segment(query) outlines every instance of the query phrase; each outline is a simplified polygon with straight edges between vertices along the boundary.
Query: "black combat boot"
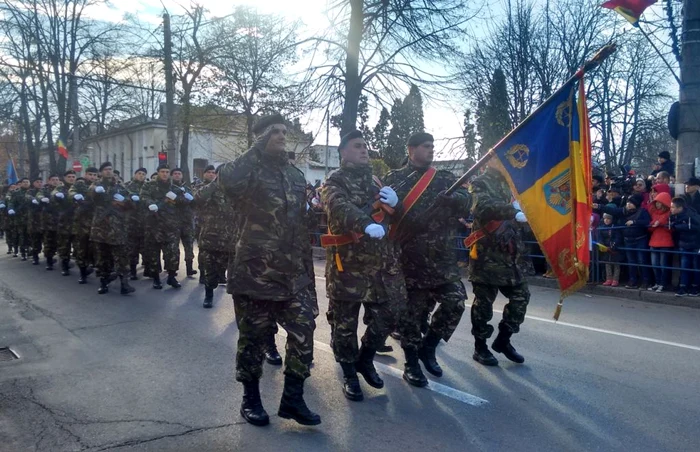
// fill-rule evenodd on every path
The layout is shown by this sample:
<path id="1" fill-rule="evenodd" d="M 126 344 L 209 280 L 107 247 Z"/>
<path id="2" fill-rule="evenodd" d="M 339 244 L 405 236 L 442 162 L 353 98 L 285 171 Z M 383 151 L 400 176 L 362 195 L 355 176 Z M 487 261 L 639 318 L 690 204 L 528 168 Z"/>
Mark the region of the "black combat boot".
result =
<path id="1" fill-rule="evenodd" d="M 137 266 L 138 265 L 134 264 L 130 266 L 130 279 L 133 280 L 138 280 L 137 271 Z"/>
<path id="2" fill-rule="evenodd" d="M 109 279 L 107 278 L 101 278 L 100 281 L 100 286 L 98 289 L 98 294 L 104 294 L 108 293 L 109 289 Z"/>
<path id="3" fill-rule="evenodd" d="M 209 309 L 213 307 L 213 289 L 206 286 L 205 291 L 205 296 L 204 300 L 203 305 L 204 308 Z"/>
<path id="4" fill-rule="evenodd" d="M 54 261 L 53 257 L 47 257 L 46 260 L 46 270 L 51 271 L 53 270 Z"/>
<path id="5" fill-rule="evenodd" d="M 37 254 L 33 254 L 32 266 L 33 265 L 38 265 L 40 264 L 39 259 L 39 255 Z"/>
<path id="6" fill-rule="evenodd" d="M 421 369 L 419 362 L 418 354 L 417 350 L 411 349 L 404 349 L 405 356 L 406 360 L 404 368 L 403 379 L 410 384 L 417 387 L 424 387 L 428 385 L 428 381 Z"/>
<path id="7" fill-rule="evenodd" d="M 21 261 L 27 261 L 27 255 L 26 251 L 22 251 L 21 254 Z"/>
<path id="8" fill-rule="evenodd" d="M 377 350 L 377 353 L 390 353 L 394 351 L 393 346 L 385 344 L 384 342 L 384 344 L 380 346 Z"/>
<path id="9" fill-rule="evenodd" d="M 86 284 L 87 282 L 87 278 L 88 274 L 87 271 L 87 267 L 81 267 L 79 268 L 80 274 L 80 278 L 78 281 L 79 284 Z"/>
<path id="10" fill-rule="evenodd" d="M 363 345 L 360 349 L 360 355 L 358 360 L 355 364 L 355 367 L 358 373 L 362 375 L 365 381 L 371 386 L 375 388 L 380 389 L 384 387 L 384 382 L 379 376 L 374 366 L 373 361 L 376 351 L 368 348 Z"/>
<path id="11" fill-rule="evenodd" d="M 436 359 L 435 352 L 436 354 L 436 348 L 441 339 L 432 329 L 429 329 L 425 337 L 424 337 L 422 346 L 418 353 L 419 357 L 427 371 L 434 376 L 440 377 L 444 374 Z"/>
<path id="12" fill-rule="evenodd" d="M 174 272 L 169 272 L 168 277 L 166 281 L 166 283 L 176 289 L 181 288 L 181 284 L 178 281 L 176 277 L 176 273 Z"/>
<path id="13" fill-rule="evenodd" d="M 68 259 L 64 259 L 61 261 L 62 269 L 62 275 L 65 276 L 69 276 L 70 274 L 69 265 L 69 261 Z"/>
<path id="14" fill-rule="evenodd" d="M 344 382 L 342 390 L 345 396 L 348 400 L 355 401 L 362 401 L 364 397 L 360 385 L 355 366 L 353 363 L 340 363 L 343 372 Z"/>
<path id="15" fill-rule="evenodd" d="M 154 276 L 153 272 L 152 272 L 148 266 L 144 265 L 144 267 L 143 274 L 144 278 L 153 278 Z"/>
<path id="16" fill-rule="evenodd" d="M 319 415 L 310 411 L 303 398 L 303 388 L 304 380 L 286 375 L 285 380 L 283 393 L 278 411 L 278 415 L 282 418 L 295 420 L 298 423 L 304 425 L 317 425 L 321 423 L 321 419 Z"/>
<path id="17" fill-rule="evenodd" d="M 269 364 L 274 365 L 281 365 L 283 361 L 277 349 L 275 340 L 274 335 L 270 335 L 270 336 L 267 340 L 267 342 L 264 354 L 265 355 L 265 359 Z"/>
<path id="18" fill-rule="evenodd" d="M 129 284 L 129 278 L 125 275 L 124 275 L 120 277 L 121 287 L 120 291 L 121 295 L 127 295 L 133 293 L 136 289 Z"/>
<path id="19" fill-rule="evenodd" d="M 163 288 L 160 278 L 160 277 L 157 273 L 153 278 L 153 288 L 159 290 Z"/>
<path id="20" fill-rule="evenodd" d="M 498 361 L 493 355 L 486 344 L 486 340 L 481 338 L 475 338 L 475 350 L 473 355 L 473 359 L 478 362 L 484 365 L 489 366 L 498 366 Z"/>
<path id="21" fill-rule="evenodd" d="M 12 257 L 15 258 L 19 256 L 19 251 L 18 247 L 14 247 L 14 249 Z"/>
<path id="22" fill-rule="evenodd" d="M 500 330 L 498 335 L 492 344 L 491 348 L 495 351 L 503 354 L 510 360 L 516 363 L 522 364 L 525 360 L 524 357 L 517 352 L 510 342 L 510 338 L 512 335 L 512 333 L 504 330 Z"/>
<path id="23" fill-rule="evenodd" d="M 8 250 L 6 254 L 8 254 L 8 255 L 12 254 L 13 250 L 12 252 L 13 249 L 12 246 L 8 245 Z"/>
<path id="24" fill-rule="evenodd" d="M 189 276 L 193 276 L 197 274 L 197 271 L 193 269 L 193 261 L 189 260 L 188 260 L 184 263 L 186 263 L 186 274 L 189 278 Z"/>
<path id="25" fill-rule="evenodd" d="M 243 418 L 249 423 L 256 426 L 264 426 L 269 424 L 269 417 L 262 404 L 259 389 L 259 381 L 255 379 L 255 381 L 243 383 L 244 389 L 243 399 L 240 411 Z"/>

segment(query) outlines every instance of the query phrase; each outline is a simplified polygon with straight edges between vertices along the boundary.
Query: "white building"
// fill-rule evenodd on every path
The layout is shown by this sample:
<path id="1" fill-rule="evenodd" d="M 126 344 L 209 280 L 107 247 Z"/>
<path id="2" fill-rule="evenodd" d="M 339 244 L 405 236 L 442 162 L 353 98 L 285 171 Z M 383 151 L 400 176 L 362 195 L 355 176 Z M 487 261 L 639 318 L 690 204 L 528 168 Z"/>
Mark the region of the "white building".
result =
<path id="1" fill-rule="evenodd" d="M 325 145 L 312 145 L 301 153 L 297 153 L 295 164 L 299 169 L 303 171 L 307 181 L 312 184 L 320 183 L 324 181 L 327 174 L 339 168 L 340 164 L 338 150 L 338 146 L 328 146 L 328 153 Z"/>

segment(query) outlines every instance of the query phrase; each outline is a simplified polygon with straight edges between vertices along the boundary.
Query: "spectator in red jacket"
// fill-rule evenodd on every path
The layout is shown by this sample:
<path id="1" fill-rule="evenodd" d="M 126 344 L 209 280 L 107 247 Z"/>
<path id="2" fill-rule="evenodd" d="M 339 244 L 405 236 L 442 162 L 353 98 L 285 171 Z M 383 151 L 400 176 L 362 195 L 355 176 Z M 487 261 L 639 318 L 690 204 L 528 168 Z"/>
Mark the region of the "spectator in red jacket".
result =
<path id="1" fill-rule="evenodd" d="M 671 252 L 674 247 L 672 232 L 669 225 L 671 198 L 670 194 L 665 192 L 660 192 L 655 197 L 649 209 L 651 220 L 649 227 L 651 233 L 649 244 L 651 251 L 651 263 L 654 272 L 656 284 L 647 290 L 660 293 L 669 288 L 671 284 L 671 270 L 665 267 L 670 267 L 671 259 Z"/>

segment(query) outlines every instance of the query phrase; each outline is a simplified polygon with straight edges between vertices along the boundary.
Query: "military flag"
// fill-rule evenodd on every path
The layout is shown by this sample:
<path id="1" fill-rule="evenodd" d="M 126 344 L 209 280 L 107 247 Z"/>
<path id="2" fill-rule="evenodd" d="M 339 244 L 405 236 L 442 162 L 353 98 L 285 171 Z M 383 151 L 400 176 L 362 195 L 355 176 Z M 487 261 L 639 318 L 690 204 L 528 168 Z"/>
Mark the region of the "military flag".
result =
<path id="1" fill-rule="evenodd" d="M 18 179 L 18 177 L 14 163 L 12 158 L 9 154 L 9 151 L 8 153 L 8 157 L 6 173 L 7 171 L 7 180 L 8 184 L 13 184 L 17 183 Z"/>
<path id="2" fill-rule="evenodd" d="M 641 16 L 645 9 L 654 4 L 657 0 L 610 0 L 605 2 L 601 6 L 604 8 L 610 9 L 615 11 L 623 17 L 633 25 L 638 27 L 638 23 Z"/>
<path id="3" fill-rule="evenodd" d="M 68 159 L 68 151 L 65 145 L 61 139 L 59 138 L 57 142 L 57 153 L 65 159 Z"/>
<path id="4" fill-rule="evenodd" d="M 589 229 L 591 214 L 591 165 L 589 127 L 582 79 L 573 79 L 560 89 L 516 130 L 492 148 L 493 157 L 489 164 L 496 168 L 504 175 L 527 218 L 533 232 L 559 283 L 562 299 L 585 285 L 589 277 L 590 245 Z M 554 315 L 557 319 L 561 309 L 561 300 Z M 580 85 L 578 100 L 576 99 L 577 85 Z"/>

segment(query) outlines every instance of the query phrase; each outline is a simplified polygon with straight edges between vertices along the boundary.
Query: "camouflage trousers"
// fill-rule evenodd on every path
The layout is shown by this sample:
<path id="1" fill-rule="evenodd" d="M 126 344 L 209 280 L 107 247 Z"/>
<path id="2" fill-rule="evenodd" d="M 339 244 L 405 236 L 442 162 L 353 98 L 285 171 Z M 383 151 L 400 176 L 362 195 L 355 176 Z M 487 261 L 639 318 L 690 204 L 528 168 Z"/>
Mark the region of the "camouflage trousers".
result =
<path id="1" fill-rule="evenodd" d="M 52 258 L 55 256 L 57 249 L 57 231 L 44 231 L 43 238 L 43 250 L 45 258 Z"/>
<path id="2" fill-rule="evenodd" d="M 185 262 L 194 260 L 193 242 L 194 244 L 194 227 L 191 221 L 189 224 L 185 224 L 180 226 L 180 230 L 179 235 L 183 245 L 185 258 Z"/>
<path id="3" fill-rule="evenodd" d="M 359 354 L 357 334 L 360 308 L 364 305 L 365 312 L 364 319 L 367 327 L 361 340 L 364 347 L 372 350 L 376 350 L 383 345 L 389 334 L 395 327 L 399 308 L 398 304 L 391 300 L 381 303 L 366 303 L 342 301 L 330 299 L 327 318 L 331 327 L 331 344 L 336 361 L 340 363 L 353 363 L 357 361 Z"/>
<path id="4" fill-rule="evenodd" d="M 262 376 L 264 354 L 277 322 L 287 331 L 287 337 L 284 374 L 299 379 L 304 379 L 310 376 L 309 367 L 313 359 L 313 336 L 316 325 L 313 317 L 311 296 L 307 289 L 302 289 L 294 299 L 285 301 L 269 301 L 257 300 L 245 295 L 233 295 L 235 313 L 239 334 L 236 359 L 236 380 L 242 382 L 258 381 Z"/>
<path id="5" fill-rule="evenodd" d="M 12 246 L 19 249 L 22 253 L 26 253 L 27 248 L 28 244 L 28 237 L 26 225 L 20 224 L 16 224 L 11 227 L 11 232 Z"/>
<path id="6" fill-rule="evenodd" d="M 229 253 L 225 251 L 218 251 L 206 249 L 200 249 L 198 257 L 199 259 L 199 268 L 203 275 L 205 283 L 205 287 L 212 289 L 218 287 L 219 282 L 225 275 L 229 257 Z"/>
<path id="7" fill-rule="evenodd" d="M 150 270 L 158 273 L 158 274 L 162 272 L 163 268 L 161 264 L 161 251 L 165 262 L 165 270 L 170 273 L 178 271 L 179 267 L 180 256 L 179 239 L 178 241 L 158 242 L 146 241 L 145 246 L 146 265 Z"/>
<path id="8" fill-rule="evenodd" d="M 128 275 L 128 257 L 125 245 L 115 245 L 97 242 L 95 243 L 96 261 L 97 276 L 101 278 L 107 278 L 114 270 L 120 276 Z"/>
<path id="9" fill-rule="evenodd" d="M 523 283 L 513 286 L 496 286 L 479 283 L 473 283 L 473 288 L 475 299 L 471 307 L 472 335 L 477 338 L 487 339 L 493 334 L 494 328 L 489 323 L 493 316 L 492 306 L 499 291 L 509 300 L 503 311 L 503 317 L 499 325 L 499 329 L 514 334 L 519 332 L 519 327 L 524 321 L 530 294 L 527 283 Z"/>
<path id="10" fill-rule="evenodd" d="M 87 267 L 95 263 L 94 254 L 94 244 L 90 240 L 90 233 L 86 234 L 79 234 L 75 236 L 73 243 L 75 260 L 78 267 Z"/>
<path id="11" fill-rule="evenodd" d="M 58 255 L 61 260 L 70 260 L 72 247 L 75 236 L 69 233 L 68 234 L 62 233 L 57 233 L 57 249 Z"/>
<path id="12" fill-rule="evenodd" d="M 467 296 L 465 287 L 461 281 L 457 281 L 426 289 L 407 289 L 408 295 L 407 304 L 400 314 L 399 319 L 399 331 L 401 335 L 401 342 L 402 348 L 416 350 L 421 347 L 422 340 L 421 327 L 436 304 L 439 305 L 431 317 L 429 328 L 446 342 L 450 339 L 457 327 L 465 310 L 465 303 Z"/>
<path id="13" fill-rule="evenodd" d="M 145 248 L 145 237 L 143 233 L 138 234 L 130 233 L 128 237 L 128 245 L 127 243 L 128 250 L 129 262 L 130 266 L 137 266 L 139 262 L 139 256 L 140 254 L 143 258 L 144 263 L 146 259 Z"/>
<path id="14" fill-rule="evenodd" d="M 37 256 L 41 253 L 42 249 L 42 245 L 43 233 L 40 231 L 33 231 L 29 237 L 29 246 L 32 251 L 32 255 Z"/>

